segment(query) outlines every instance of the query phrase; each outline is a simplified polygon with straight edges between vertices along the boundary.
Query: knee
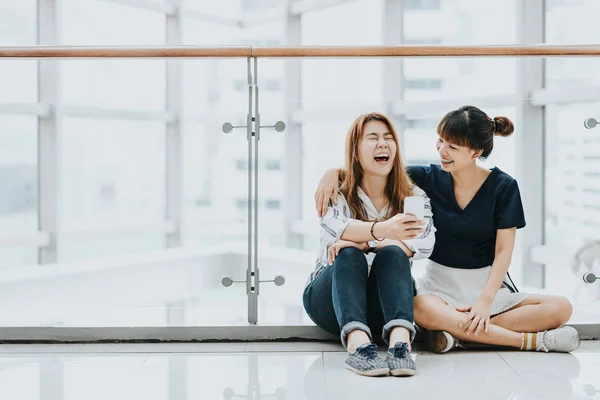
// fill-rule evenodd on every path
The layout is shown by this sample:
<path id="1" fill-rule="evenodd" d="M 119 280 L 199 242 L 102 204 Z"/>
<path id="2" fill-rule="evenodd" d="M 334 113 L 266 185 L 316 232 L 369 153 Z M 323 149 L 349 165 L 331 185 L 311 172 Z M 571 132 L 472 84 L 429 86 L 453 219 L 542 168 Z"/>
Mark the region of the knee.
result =
<path id="1" fill-rule="evenodd" d="M 557 328 L 564 325 L 569 321 L 572 315 L 573 309 L 572 303 L 566 298 L 561 296 L 553 297 L 552 304 L 552 319 L 553 325 Z"/>
<path id="2" fill-rule="evenodd" d="M 341 249 L 336 259 L 337 260 L 341 259 L 348 260 L 354 260 L 359 261 L 365 260 L 364 253 L 358 249 L 354 247 L 348 247 Z"/>
<path id="3" fill-rule="evenodd" d="M 336 258 L 333 266 L 337 269 L 345 267 L 349 267 L 353 268 L 362 267 L 367 268 L 368 266 L 365 256 L 363 252 L 353 247 L 348 247 L 341 250 Z"/>
<path id="4" fill-rule="evenodd" d="M 428 330 L 435 330 L 439 328 L 438 326 L 440 322 L 440 316 L 436 315 L 436 311 L 434 307 L 430 307 L 429 303 L 425 297 L 421 296 L 416 296 L 414 300 L 414 317 L 415 323 L 419 326 Z"/>
<path id="5" fill-rule="evenodd" d="M 409 260 L 408 257 L 402 248 L 398 246 L 394 245 L 384 247 L 377 252 L 377 255 L 380 255 L 388 257 L 398 257 L 407 261 Z"/>
<path id="6" fill-rule="evenodd" d="M 371 270 L 377 273 L 391 273 L 398 278 L 402 277 L 406 278 L 412 274 L 409 259 L 405 252 L 399 246 L 388 246 L 378 251 L 372 263 Z"/>
<path id="7" fill-rule="evenodd" d="M 380 266 L 398 266 L 405 267 L 410 271 L 410 261 L 403 249 L 398 246 L 393 245 L 391 246 L 387 246 L 377 252 L 376 256 L 373 262 L 373 268 Z"/>

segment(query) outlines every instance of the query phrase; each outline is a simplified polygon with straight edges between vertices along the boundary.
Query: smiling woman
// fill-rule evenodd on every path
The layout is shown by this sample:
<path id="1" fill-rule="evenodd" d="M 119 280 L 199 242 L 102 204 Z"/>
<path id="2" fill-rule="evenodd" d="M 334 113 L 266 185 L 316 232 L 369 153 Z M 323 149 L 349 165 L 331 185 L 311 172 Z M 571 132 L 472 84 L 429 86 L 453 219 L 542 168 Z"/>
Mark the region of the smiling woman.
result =
<path id="1" fill-rule="evenodd" d="M 346 195 L 352 214 L 367 220 L 365 213 L 357 192 L 352 190 L 358 184 L 370 184 L 372 180 L 361 181 L 366 176 L 388 179 L 388 175 L 392 184 L 385 187 L 385 197 L 373 199 L 376 207 L 380 210 L 385 205 L 388 198 L 403 199 L 411 194 L 410 181 L 404 171 L 403 163 L 398 150 L 398 143 L 396 133 L 391 123 L 383 116 L 373 113 L 364 116 L 364 123 L 358 120 L 351 129 L 346 140 L 346 168 L 353 173 L 348 174 L 347 179 L 341 190 Z M 394 215 L 402 211 L 402 201 L 390 203 L 390 215 Z M 355 161 L 356 157 L 356 149 L 358 149 L 358 162 Z M 370 188 L 363 187 L 368 192 Z"/>
<path id="2" fill-rule="evenodd" d="M 340 334 L 342 342 L 350 354 L 345 367 L 361 375 L 376 376 L 390 374 L 400 376 L 415 375 L 416 367 L 410 356 L 410 344 L 414 338 L 413 311 L 414 281 L 411 275 L 412 259 L 427 258 L 432 251 L 435 238 L 429 202 L 423 191 L 410 181 L 401 159 L 396 131 L 388 118 L 377 112 L 359 116 L 352 124 L 346 138 L 346 173 L 341 186 L 339 199 L 333 199 L 321 219 L 321 251 L 304 292 L 303 301 L 306 312 L 317 326 L 334 335 Z M 425 221 L 419 221 L 415 216 L 402 214 L 403 200 L 410 196 L 424 196 Z M 390 345 L 385 361 L 379 358 L 376 345 L 370 342 L 379 334 Z"/>
<path id="3" fill-rule="evenodd" d="M 484 160 L 491 154 L 494 146 L 494 136 L 509 137 L 514 131 L 514 126 L 511 120 L 505 117 L 496 117 L 492 119 L 476 107 L 470 106 L 464 106 L 452 113 L 448 113 L 437 126 L 439 137 L 436 147 L 441 157 L 442 168 L 447 171 L 454 169 L 459 169 L 471 162 L 473 158 Z M 470 132 L 469 136 L 463 133 Z"/>
<path id="4" fill-rule="evenodd" d="M 383 136 L 383 140 L 389 142 L 391 146 L 394 150 L 393 153 L 396 152 L 394 140 L 394 136 L 387 130 L 386 126 L 382 122 L 376 121 L 372 121 L 367 125 L 369 129 L 368 133 L 365 134 L 365 143 L 376 143 L 380 140 L 380 136 Z M 395 154 L 391 154 L 389 150 L 385 149 L 381 149 L 383 150 L 376 151 L 373 157 L 377 164 L 383 166 L 387 166 L 389 160 L 391 155 L 393 159 Z M 369 151 L 369 147 L 365 146 Z"/>

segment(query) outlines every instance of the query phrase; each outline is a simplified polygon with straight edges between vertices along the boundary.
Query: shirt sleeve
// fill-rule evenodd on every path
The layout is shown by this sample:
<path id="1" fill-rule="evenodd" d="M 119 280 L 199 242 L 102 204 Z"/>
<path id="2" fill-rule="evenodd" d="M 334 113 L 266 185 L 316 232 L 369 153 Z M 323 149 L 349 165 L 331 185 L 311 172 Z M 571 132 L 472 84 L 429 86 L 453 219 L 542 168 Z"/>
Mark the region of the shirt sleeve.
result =
<path id="1" fill-rule="evenodd" d="M 322 217 L 320 222 L 321 232 L 321 241 L 329 245 L 330 245 L 338 241 L 346 228 L 351 222 L 357 221 L 356 219 L 352 219 L 348 205 L 343 195 L 339 192 L 338 197 L 338 205 L 333 205 L 332 201 L 329 202 L 327 213 Z"/>
<path id="2" fill-rule="evenodd" d="M 427 176 L 428 168 L 429 167 L 421 166 L 408 166 L 406 169 L 407 172 L 412 181 L 418 186 L 420 187 L 424 187 L 424 182 Z"/>
<path id="3" fill-rule="evenodd" d="M 516 180 L 512 180 L 510 183 L 499 197 L 494 214 L 496 226 L 496 229 L 506 229 L 515 227 L 518 229 L 525 227 L 526 223 L 519 188 Z"/>
<path id="4" fill-rule="evenodd" d="M 424 197 L 425 210 L 424 211 L 424 219 L 426 222 L 426 227 L 424 232 L 420 235 L 413 239 L 405 240 L 403 242 L 410 250 L 414 252 L 413 259 L 416 260 L 429 258 L 433 251 L 435 243 L 435 235 L 436 229 L 433 222 L 433 216 L 430 199 L 422 189 L 417 186 L 415 186 L 413 190 L 413 196 L 420 196 Z"/>

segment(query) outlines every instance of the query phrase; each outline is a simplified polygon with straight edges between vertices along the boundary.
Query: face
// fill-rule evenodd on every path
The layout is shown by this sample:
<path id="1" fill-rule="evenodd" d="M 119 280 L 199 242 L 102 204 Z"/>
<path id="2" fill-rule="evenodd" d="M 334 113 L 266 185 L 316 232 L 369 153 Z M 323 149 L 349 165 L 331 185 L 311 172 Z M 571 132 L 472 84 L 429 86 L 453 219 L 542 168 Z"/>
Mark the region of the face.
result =
<path id="1" fill-rule="evenodd" d="M 365 175 L 386 176 L 390 173 L 394 164 L 397 148 L 393 133 L 391 133 L 386 124 L 380 121 L 370 121 L 363 126 L 363 135 L 360 143 L 358 147 L 358 152 L 359 160 Z"/>
<path id="2" fill-rule="evenodd" d="M 446 141 L 440 137 L 439 138 L 436 145 L 440 158 L 442 169 L 449 172 L 461 170 L 463 168 L 471 165 L 476 162 L 477 159 L 481 153 L 481 151 L 476 151 L 467 147 L 457 145 Z"/>

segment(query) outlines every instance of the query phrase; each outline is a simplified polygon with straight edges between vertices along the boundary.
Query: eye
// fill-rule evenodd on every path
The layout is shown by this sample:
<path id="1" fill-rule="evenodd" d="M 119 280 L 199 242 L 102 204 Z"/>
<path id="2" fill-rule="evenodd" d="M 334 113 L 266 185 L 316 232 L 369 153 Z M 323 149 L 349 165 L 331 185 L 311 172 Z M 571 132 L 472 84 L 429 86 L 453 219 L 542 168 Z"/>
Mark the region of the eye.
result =
<path id="1" fill-rule="evenodd" d="M 449 147 L 454 150 L 457 150 L 457 148 L 451 145 Z"/>

